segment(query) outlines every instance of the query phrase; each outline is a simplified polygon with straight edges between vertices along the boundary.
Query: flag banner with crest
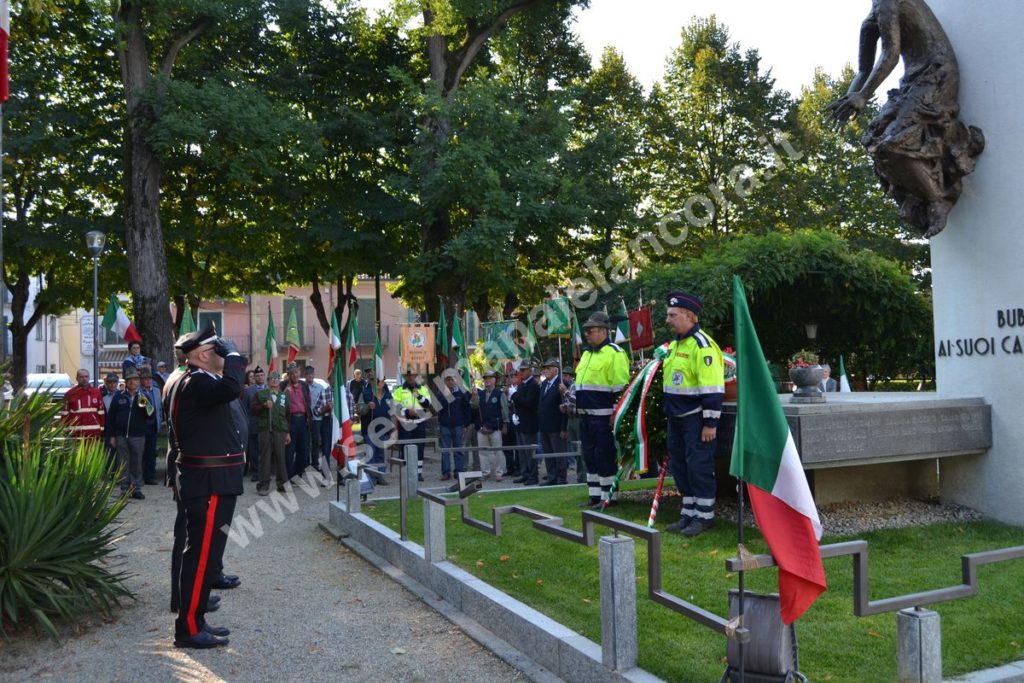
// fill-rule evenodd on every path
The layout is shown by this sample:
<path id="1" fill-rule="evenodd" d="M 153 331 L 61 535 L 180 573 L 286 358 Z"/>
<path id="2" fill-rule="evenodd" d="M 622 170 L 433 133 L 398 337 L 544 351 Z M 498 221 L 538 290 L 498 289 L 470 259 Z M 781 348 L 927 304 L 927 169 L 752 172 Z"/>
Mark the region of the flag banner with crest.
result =
<path id="1" fill-rule="evenodd" d="M 631 347 L 635 351 L 651 348 L 654 344 L 654 340 L 652 316 L 652 306 L 648 305 L 636 310 L 629 311 L 628 315 L 629 323 L 629 339 Z"/>
<path id="2" fill-rule="evenodd" d="M 410 368 L 417 373 L 430 373 L 436 361 L 435 324 L 431 323 L 400 324 L 401 346 L 401 366 L 402 374 Z"/>

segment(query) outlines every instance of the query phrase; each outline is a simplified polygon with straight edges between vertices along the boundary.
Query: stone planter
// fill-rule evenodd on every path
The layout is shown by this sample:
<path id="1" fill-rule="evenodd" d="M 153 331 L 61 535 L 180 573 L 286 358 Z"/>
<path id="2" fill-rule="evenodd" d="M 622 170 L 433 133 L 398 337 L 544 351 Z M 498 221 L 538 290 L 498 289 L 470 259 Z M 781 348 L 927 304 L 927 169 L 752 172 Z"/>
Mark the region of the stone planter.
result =
<path id="1" fill-rule="evenodd" d="M 818 387 L 824 376 L 824 370 L 819 364 L 802 368 L 789 368 L 789 377 L 796 387 L 793 394 L 793 402 L 825 402 L 825 397 Z"/>

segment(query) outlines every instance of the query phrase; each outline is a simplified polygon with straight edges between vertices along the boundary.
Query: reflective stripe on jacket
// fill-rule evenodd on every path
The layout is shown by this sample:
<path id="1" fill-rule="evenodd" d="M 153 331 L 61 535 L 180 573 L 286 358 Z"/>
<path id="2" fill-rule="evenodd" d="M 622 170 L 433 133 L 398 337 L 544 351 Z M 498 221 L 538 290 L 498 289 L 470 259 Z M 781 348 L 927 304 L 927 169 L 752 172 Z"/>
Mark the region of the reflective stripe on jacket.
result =
<path id="1" fill-rule="evenodd" d="M 695 325 L 688 334 L 672 342 L 663 365 L 663 410 L 666 415 L 677 416 L 701 413 L 704 426 L 717 427 L 724 395 L 724 368 L 722 354 L 718 346 L 712 338 Z"/>

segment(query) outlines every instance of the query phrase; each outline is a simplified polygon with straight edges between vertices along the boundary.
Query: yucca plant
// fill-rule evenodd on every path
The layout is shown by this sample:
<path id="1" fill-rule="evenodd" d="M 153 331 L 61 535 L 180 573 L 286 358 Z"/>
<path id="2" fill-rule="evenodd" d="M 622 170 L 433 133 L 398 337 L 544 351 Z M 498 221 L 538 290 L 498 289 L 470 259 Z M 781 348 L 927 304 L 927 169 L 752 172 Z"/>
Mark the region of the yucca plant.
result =
<path id="1" fill-rule="evenodd" d="M 115 520 L 127 502 L 117 491 L 116 477 L 110 480 L 103 445 L 97 441 L 68 440 L 54 418 L 59 407 L 43 397 L 18 397 L 0 410 L 0 636 L 8 637 L 5 624 L 18 625 L 31 620 L 57 641 L 61 640 L 53 618 L 72 620 L 85 614 L 109 616 L 122 598 L 132 597 L 124 583 L 125 575 L 108 561 L 121 525 Z"/>

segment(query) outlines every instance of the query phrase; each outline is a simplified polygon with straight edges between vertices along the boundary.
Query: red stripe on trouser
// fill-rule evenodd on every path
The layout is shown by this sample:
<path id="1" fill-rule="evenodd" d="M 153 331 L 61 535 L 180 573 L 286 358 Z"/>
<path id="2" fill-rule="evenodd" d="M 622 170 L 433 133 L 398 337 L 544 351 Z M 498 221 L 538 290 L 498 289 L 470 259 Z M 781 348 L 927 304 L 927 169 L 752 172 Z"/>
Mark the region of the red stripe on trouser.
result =
<path id="1" fill-rule="evenodd" d="M 205 524 L 200 556 L 192 589 L 191 599 L 186 618 L 190 636 L 198 635 L 198 630 L 195 620 L 195 615 L 198 608 L 204 580 L 214 528 L 218 498 L 217 494 L 211 494 Z"/>

